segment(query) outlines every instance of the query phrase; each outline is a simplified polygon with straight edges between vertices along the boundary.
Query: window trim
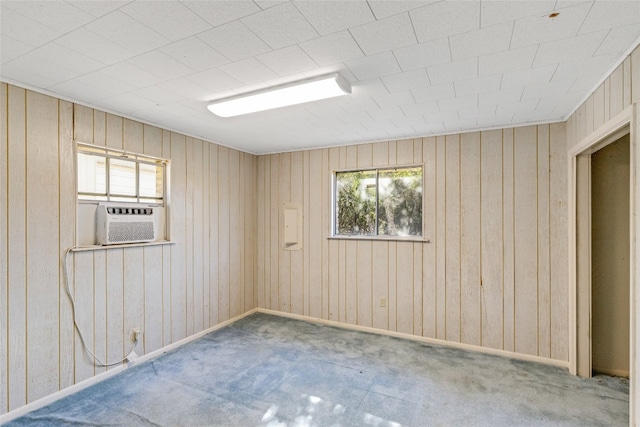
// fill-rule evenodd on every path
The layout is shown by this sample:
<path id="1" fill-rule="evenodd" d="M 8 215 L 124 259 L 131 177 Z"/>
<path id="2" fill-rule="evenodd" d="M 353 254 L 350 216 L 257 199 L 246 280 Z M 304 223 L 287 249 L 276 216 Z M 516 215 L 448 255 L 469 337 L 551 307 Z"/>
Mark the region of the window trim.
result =
<path id="1" fill-rule="evenodd" d="M 103 146 L 87 143 L 75 140 L 74 143 L 74 159 L 76 203 L 98 204 L 102 202 L 114 203 L 137 204 L 143 204 L 154 206 L 166 207 L 168 203 L 169 169 L 170 162 L 169 159 Z M 81 199 L 80 195 L 101 197 L 105 197 L 105 194 L 101 193 L 80 192 L 78 178 L 78 153 L 100 157 L 107 159 L 120 159 L 124 157 L 135 164 L 136 188 L 136 196 L 116 194 L 111 194 L 109 190 L 110 185 L 109 166 L 105 166 L 105 179 L 106 200 Z M 162 201 L 144 201 L 144 199 L 153 199 L 140 196 L 140 164 L 145 164 L 155 166 L 162 165 L 163 184 L 162 195 Z M 131 200 L 124 201 L 120 200 L 112 200 L 112 198 L 130 198 Z M 79 147 L 85 147 L 89 150 L 83 150 Z M 105 165 L 111 163 L 106 160 Z"/>
<path id="2" fill-rule="evenodd" d="M 425 222 L 424 218 L 425 208 L 425 199 L 424 195 L 425 183 L 425 167 L 424 163 L 409 163 L 411 164 L 389 165 L 363 167 L 343 168 L 331 170 L 331 210 L 330 231 L 328 239 L 343 240 L 391 241 L 403 241 L 431 243 L 425 236 Z M 418 167 L 422 169 L 422 227 L 420 236 L 407 236 L 377 235 L 353 235 L 337 234 L 336 226 L 337 202 L 336 198 L 337 194 L 337 174 L 347 172 L 374 171 L 416 168 Z M 378 174 L 376 174 L 376 218 L 378 214 L 378 193 L 377 188 L 378 184 L 377 180 Z"/>

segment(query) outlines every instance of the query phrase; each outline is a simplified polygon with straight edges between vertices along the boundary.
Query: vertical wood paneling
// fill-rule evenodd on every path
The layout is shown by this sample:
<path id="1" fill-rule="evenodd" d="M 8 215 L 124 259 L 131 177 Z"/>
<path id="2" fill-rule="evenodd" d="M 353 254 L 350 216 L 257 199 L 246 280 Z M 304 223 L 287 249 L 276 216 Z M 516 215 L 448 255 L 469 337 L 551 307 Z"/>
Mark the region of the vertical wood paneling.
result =
<path id="1" fill-rule="evenodd" d="M 612 73 L 608 79 L 609 81 L 609 117 L 613 118 L 624 109 L 624 69 L 623 64 L 620 64 Z M 587 132 L 583 137 L 589 134 Z M 577 140 L 580 141 L 582 137 Z"/>
<path id="2" fill-rule="evenodd" d="M 538 276 L 537 259 L 537 160 L 536 127 L 515 128 L 514 151 L 514 168 L 517 172 L 514 178 L 514 187 L 515 275 L 515 351 L 520 353 L 536 355 L 538 350 L 538 306 L 539 302 L 537 284 Z"/>
<path id="3" fill-rule="evenodd" d="M 549 140 L 549 125 L 540 125 L 538 129 L 537 145 L 538 149 L 538 165 L 537 176 L 538 180 L 537 191 L 537 260 L 538 284 L 538 356 L 550 358 L 551 330 L 551 320 L 550 257 L 550 229 L 549 225 L 550 219 L 550 210 L 549 199 L 550 195 L 549 164 L 550 149 Z"/>
<path id="4" fill-rule="evenodd" d="M 413 244 L 409 242 L 397 242 L 396 280 L 397 298 L 396 306 L 400 308 L 396 310 L 397 327 L 397 331 L 402 333 L 413 334 L 413 272 L 414 268 L 413 261 Z"/>
<path id="5" fill-rule="evenodd" d="M 341 260 L 338 255 L 338 249 L 339 241 L 335 240 L 327 241 L 328 248 L 328 320 L 339 321 L 339 283 L 338 274 Z M 329 172 L 328 177 L 330 178 L 332 173 L 340 167 L 339 148 L 333 148 L 329 150 Z M 292 184 L 296 184 L 296 175 L 301 177 L 302 171 L 295 171 L 295 177 L 293 166 L 299 163 L 294 161 L 294 156 L 301 156 L 300 152 L 292 153 Z M 302 202 L 302 194 L 294 194 L 292 186 L 292 200 Z M 294 256 L 299 250 L 292 253 L 292 273 L 298 273 L 294 263 Z M 292 275 L 292 287 L 296 281 Z M 302 280 L 301 276 L 298 280 Z"/>
<path id="6" fill-rule="evenodd" d="M 74 172 L 73 121 L 73 104 L 65 101 L 59 101 L 59 117 L 58 160 L 57 164 L 59 180 L 59 246 L 58 259 L 62 260 L 67 250 L 75 245 L 75 230 L 76 198 L 75 187 L 76 177 Z M 61 261 L 59 267 L 59 279 L 60 283 L 59 294 L 60 307 L 59 312 L 59 381 L 58 388 L 62 389 L 74 384 L 74 332 L 71 305 L 65 290 L 65 276 Z M 73 270 L 68 268 L 69 279 L 73 284 Z"/>
<path id="7" fill-rule="evenodd" d="M 0 92 L 2 116 L 0 142 L 0 188 L 7 189 L 0 201 L 0 270 L 2 299 L 0 323 L 0 342 L 5 350 L 0 357 L 0 414 L 102 373 L 106 368 L 96 367 L 83 348 L 73 326 L 71 306 L 64 290 L 64 276 L 61 261 L 65 252 L 75 245 L 76 209 L 74 139 L 171 159 L 169 217 L 172 245 L 74 252 L 68 259 L 70 287 L 76 300 L 77 318 L 88 347 L 104 362 L 119 361 L 132 347 L 132 328 L 141 327 L 144 336 L 135 351 L 146 354 L 219 322 L 218 307 L 228 319 L 255 306 L 255 255 L 258 206 L 254 202 L 257 191 L 257 157 L 227 149 L 223 160 L 218 159 L 218 146 L 116 116 L 3 84 Z M 222 260 L 227 272 L 225 299 L 221 303 L 218 293 L 218 267 Z M 236 294 L 230 295 L 229 277 L 233 273 Z M 304 197 L 301 187 L 297 197 Z M 223 188 L 222 201 L 218 188 Z"/>
<path id="8" fill-rule="evenodd" d="M 286 251 L 283 249 L 284 245 L 284 221 L 283 217 L 284 213 L 284 204 L 291 202 L 291 153 L 285 153 L 277 157 L 279 160 L 279 177 L 278 184 L 280 203 L 278 214 L 280 218 L 278 230 L 278 241 L 280 242 L 278 254 L 279 262 L 278 310 L 286 312 L 291 312 L 290 302 L 291 292 L 291 251 Z"/>
<path id="9" fill-rule="evenodd" d="M 357 325 L 372 326 L 372 276 L 371 272 L 372 258 L 372 241 L 357 241 L 357 292 Z M 369 144 L 357 145 L 357 168 L 368 168 L 372 166 L 373 158 L 372 146 Z M 327 197 L 322 200 L 328 200 Z"/>
<path id="10" fill-rule="evenodd" d="M 279 268 L 278 255 L 280 251 L 280 234 L 279 230 L 280 226 L 280 206 L 278 186 L 279 172 L 279 165 L 278 156 L 270 155 L 270 178 L 271 186 L 270 211 L 271 215 L 270 220 L 270 251 L 269 258 L 277 262 L 271 263 L 270 278 L 270 284 L 269 288 L 270 292 L 268 296 L 271 309 L 278 310 L 279 289 L 278 285 L 279 277 Z"/>
<path id="11" fill-rule="evenodd" d="M 171 310 L 172 334 L 171 338 L 172 342 L 178 341 L 186 336 L 186 270 L 185 229 L 186 177 L 186 162 L 185 137 L 171 132 L 171 212 L 171 239 L 176 242 L 171 248 L 171 261 L 172 265 L 171 276 Z"/>
<path id="12" fill-rule="evenodd" d="M 503 343 L 503 212 L 503 159 L 502 132 L 498 130 L 481 133 L 480 172 L 481 197 L 480 216 L 481 251 L 482 256 L 481 273 L 481 339 L 482 345 L 491 348 L 502 349 Z"/>
<path id="13" fill-rule="evenodd" d="M 424 245 L 421 243 L 413 243 L 413 297 L 413 334 L 419 336 L 423 335 L 423 260 L 423 249 Z M 419 165 L 423 165 L 423 143 L 422 139 L 415 139 L 413 142 L 413 163 Z M 423 196 L 424 198 L 424 188 L 422 188 Z"/>
<path id="14" fill-rule="evenodd" d="M 515 176 L 514 155 L 514 129 L 509 129 L 503 131 L 503 218 L 503 266 L 504 270 L 503 275 L 503 305 L 504 314 L 503 329 L 503 349 L 509 351 L 515 351 L 515 262 L 514 197 L 514 180 Z"/>
<path id="15" fill-rule="evenodd" d="M 209 317 L 211 325 L 215 325 L 220 321 L 219 316 L 219 270 L 220 266 L 219 247 L 219 232 L 220 228 L 219 221 L 219 181 L 218 177 L 219 161 L 218 156 L 219 150 L 217 145 L 211 145 L 209 155 L 209 179 L 210 183 L 209 192 L 209 224 L 208 228 L 210 233 L 209 249 L 210 259 L 208 263 L 208 270 L 210 287 L 209 292 Z"/>
<path id="16" fill-rule="evenodd" d="M 58 181 L 58 166 L 52 159 L 58 158 L 58 101 L 53 98 L 28 91 L 26 116 L 27 172 L 26 243 L 28 250 L 26 269 L 28 282 L 27 291 L 27 370 L 29 377 L 27 388 L 27 400 L 32 401 L 45 396 L 57 390 L 59 382 L 58 373 L 59 344 L 50 338 L 57 334 L 59 295 L 59 284 L 58 280 L 59 262 L 57 251 L 51 249 L 51 242 L 57 242 L 59 235 L 59 222 L 58 215 L 59 191 L 57 186 L 49 188 L 41 183 Z M 31 126 L 31 122 L 37 122 L 39 126 Z"/>
<path id="17" fill-rule="evenodd" d="M 481 208 L 480 204 L 481 196 L 481 186 L 480 151 L 480 133 L 470 133 L 461 135 L 460 148 L 460 276 L 461 298 L 461 342 L 481 346 L 481 304 L 480 300 L 481 282 L 481 255 L 480 251 L 481 235 Z"/>
<path id="18" fill-rule="evenodd" d="M 265 189 L 266 182 L 265 175 L 265 161 L 266 157 L 262 156 L 258 158 L 257 165 L 257 203 L 258 207 L 257 224 L 257 242 L 261 244 L 257 244 L 257 276 L 255 284 L 257 295 L 257 303 L 258 307 L 266 307 L 265 302 L 265 269 L 266 265 L 265 258 L 265 247 L 264 242 L 268 241 L 265 232 L 265 217 L 267 214 L 267 209 L 265 209 L 265 202 L 268 198 Z M 303 282 L 301 285 L 304 286 Z"/>
<path id="19" fill-rule="evenodd" d="M 196 140 L 188 136 L 185 141 L 186 163 L 186 188 L 185 211 L 185 247 L 187 264 L 185 269 L 186 275 L 185 289 L 186 307 L 186 337 L 194 333 L 195 302 L 194 287 L 194 270 L 195 266 L 194 247 L 194 202 L 197 197 L 194 193 L 196 192 L 195 163 L 196 165 L 195 148 Z"/>
<path id="20" fill-rule="evenodd" d="M 218 257 L 219 261 L 218 278 L 218 317 L 219 321 L 224 321 L 230 319 L 230 235 L 231 237 L 230 229 L 231 225 L 230 218 L 230 181 L 229 177 L 230 169 L 230 150 L 224 147 L 219 147 L 218 154 L 218 198 L 219 202 L 218 207 L 219 228 L 218 239 Z"/>
<path id="21" fill-rule="evenodd" d="M 235 150 L 229 150 L 229 202 L 230 207 L 229 212 L 229 274 L 229 318 L 241 315 L 242 299 L 241 265 L 240 259 L 241 255 L 242 231 L 240 215 L 240 167 L 239 152 Z"/>
<path id="22" fill-rule="evenodd" d="M 320 232 L 322 247 L 322 307 L 321 311 L 323 319 L 329 319 L 329 282 L 328 276 L 329 270 L 328 241 L 326 237 L 329 229 L 330 212 L 330 205 L 327 203 L 321 203 L 321 223 Z M 328 179 L 327 172 L 329 169 L 329 150 L 325 148 L 322 152 L 322 170 L 323 172 L 321 180 L 321 195 L 320 199 L 324 201 L 330 199 L 330 180 Z"/>
<path id="23" fill-rule="evenodd" d="M 567 216 L 554 213 L 567 211 L 567 176 L 566 172 L 567 158 L 567 150 L 565 138 L 566 128 L 565 124 L 551 124 L 550 129 L 550 152 L 549 169 L 550 190 L 549 201 L 550 215 L 549 232 L 551 237 L 549 242 L 550 258 L 550 289 L 551 311 L 550 321 L 551 333 L 550 341 L 552 359 L 561 360 L 568 360 L 568 294 L 567 283 L 568 273 L 567 269 L 568 245 L 565 239 L 555 237 L 568 235 Z"/>
<path id="24" fill-rule="evenodd" d="M 458 135 L 446 136 L 445 155 L 446 166 L 445 175 L 446 188 L 445 201 L 445 237 L 446 241 L 445 256 L 445 303 L 446 321 L 445 336 L 447 340 L 460 342 L 461 304 L 460 271 L 461 267 L 460 258 L 460 139 Z"/>
<path id="25" fill-rule="evenodd" d="M 445 176 L 446 168 L 446 141 L 445 137 L 437 137 L 436 144 L 436 233 L 435 247 L 436 251 L 436 293 L 435 297 L 436 303 L 436 338 L 441 339 L 446 339 L 446 258 L 446 208 L 445 200 L 446 196 L 446 180 Z"/>
<path id="26" fill-rule="evenodd" d="M 310 152 L 309 165 L 309 193 L 311 196 L 309 200 L 309 218 L 310 222 L 309 239 L 309 316 L 317 318 L 321 318 L 322 314 L 322 247 L 323 231 L 321 228 L 321 216 L 323 200 L 318 195 L 322 194 L 322 180 L 326 178 L 322 168 L 322 150 L 313 150 Z M 278 158 L 274 154 L 272 158 Z M 272 208 L 272 216 L 275 211 Z M 355 285 L 355 281 L 349 284 Z M 278 285 L 272 282 L 272 286 Z M 272 191 L 272 195 L 277 193 Z M 274 161 L 271 162 L 273 167 Z"/>
<path id="27" fill-rule="evenodd" d="M 436 318 L 437 314 L 436 299 L 436 179 L 436 137 L 431 137 L 423 139 L 423 153 L 424 167 L 423 171 L 424 179 L 424 187 L 423 191 L 424 203 L 424 237 L 431 241 L 423 249 L 423 335 L 432 338 L 436 338 Z"/>
<path id="28" fill-rule="evenodd" d="M 8 380 L 8 335 L 9 331 L 8 318 L 8 267 L 6 262 L 8 255 L 7 251 L 8 243 L 7 216 L 7 193 L 8 173 L 7 154 L 8 150 L 7 133 L 8 121 L 7 94 L 8 86 L 4 83 L 0 83 L 0 190 L 0 234 L 0 275 L 0 314 L 0 346 L 4 351 L 0 352 L 0 413 L 8 412 L 8 392 L 7 388 Z"/>
<path id="29" fill-rule="evenodd" d="M 9 328 L 8 341 L 8 397 L 10 411 L 27 403 L 26 337 L 27 320 L 26 316 L 27 310 L 26 291 L 27 277 L 26 214 L 26 174 L 26 119 L 25 115 L 26 105 L 26 91 L 12 86 L 8 86 L 8 130 L 7 173 L 9 185 L 7 191 L 8 200 L 7 227 L 8 231 L 7 256 L 8 273 L 7 277 L 8 291 L 7 304 L 10 309 L 7 322 Z"/>
<path id="30" fill-rule="evenodd" d="M 271 261 L 271 247 L 272 243 L 271 234 L 271 202 L 272 198 L 270 197 L 271 191 L 271 156 L 267 156 L 262 159 L 264 159 L 264 173 L 263 178 L 265 182 L 264 194 L 265 198 L 263 207 L 264 217 L 264 223 L 265 231 L 264 235 L 265 239 L 264 250 L 265 271 L 264 284 L 264 308 L 271 308 Z"/>

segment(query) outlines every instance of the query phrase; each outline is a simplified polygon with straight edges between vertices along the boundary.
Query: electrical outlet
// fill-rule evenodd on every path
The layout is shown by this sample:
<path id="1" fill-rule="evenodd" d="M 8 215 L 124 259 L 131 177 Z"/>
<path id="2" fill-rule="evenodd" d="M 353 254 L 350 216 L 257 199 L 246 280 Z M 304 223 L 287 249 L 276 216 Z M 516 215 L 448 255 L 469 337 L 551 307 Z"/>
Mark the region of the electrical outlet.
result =
<path id="1" fill-rule="evenodd" d="M 382 307 L 386 307 L 386 299 L 385 297 L 381 297 L 379 300 L 379 306 Z"/>
<path id="2" fill-rule="evenodd" d="M 140 328 L 133 328 L 132 331 L 132 337 L 133 341 L 137 342 L 141 340 L 140 339 L 142 334 L 142 332 Z"/>

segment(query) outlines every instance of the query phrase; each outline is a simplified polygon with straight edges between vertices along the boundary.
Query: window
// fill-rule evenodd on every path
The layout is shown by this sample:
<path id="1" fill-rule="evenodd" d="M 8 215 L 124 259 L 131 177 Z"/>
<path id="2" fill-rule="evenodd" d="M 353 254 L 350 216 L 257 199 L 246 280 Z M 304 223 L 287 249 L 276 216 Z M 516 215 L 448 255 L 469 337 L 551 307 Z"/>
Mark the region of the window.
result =
<path id="1" fill-rule="evenodd" d="M 422 236 L 422 197 L 423 177 L 422 166 L 391 168 L 336 172 L 334 178 L 334 226 L 333 235 L 338 236 Z"/>
<path id="2" fill-rule="evenodd" d="M 107 201 L 163 204 L 165 196 L 166 160 L 86 144 L 77 143 L 77 177 L 78 199 L 90 201 Z"/>

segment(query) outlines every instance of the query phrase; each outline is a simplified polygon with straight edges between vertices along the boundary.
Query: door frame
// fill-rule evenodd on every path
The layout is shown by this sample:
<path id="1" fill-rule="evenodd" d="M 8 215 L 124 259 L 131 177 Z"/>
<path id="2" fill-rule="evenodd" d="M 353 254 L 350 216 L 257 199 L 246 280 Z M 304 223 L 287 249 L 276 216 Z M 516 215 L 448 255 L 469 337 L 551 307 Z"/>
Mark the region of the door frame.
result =
<path id="1" fill-rule="evenodd" d="M 635 104 L 628 107 L 568 150 L 568 207 L 569 303 L 569 369 L 572 374 L 587 377 L 591 377 L 592 347 L 591 334 L 591 183 L 591 154 L 629 133 L 630 137 L 630 310 L 630 367 L 630 424 L 635 425 L 636 417 L 640 410 L 637 388 L 640 377 L 639 358 L 635 356 L 640 353 L 640 343 L 635 334 L 640 330 L 637 299 L 638 295 L 640 255 L 637 250 L 637 243 L 640 239 L 639 215 L 640 189 L 640 175 L 637 170 L 640 160 L 640 153 L 637 130 L 638 126 Z"/>

